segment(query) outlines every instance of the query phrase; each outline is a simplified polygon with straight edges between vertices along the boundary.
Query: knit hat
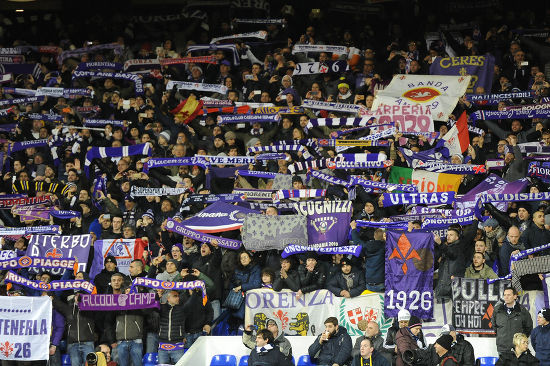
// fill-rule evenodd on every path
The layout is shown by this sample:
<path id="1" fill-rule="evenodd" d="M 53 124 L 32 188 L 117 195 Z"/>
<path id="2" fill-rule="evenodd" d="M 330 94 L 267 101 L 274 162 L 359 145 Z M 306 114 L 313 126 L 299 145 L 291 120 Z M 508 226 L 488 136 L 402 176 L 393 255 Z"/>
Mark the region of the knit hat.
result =
<path id="1" fill-rule="evenodd" d="M 166 262 L 169 263 L 173 263 L 177 268 L 178 264 L 178 261 L 174 259 L 170 259 Z"/>
<path id="2" fill-rule="evenodd" d="M 494 228 L 498 226 L 498 222 L 497 220 L 493 218 L 489 218 L 483 223 L 483 227 L 490 227 Z"/>
<path id="3" fill-rule="evenodd" d="M 339 83 L 338 85 L 338 89 L 342 88 L 343 87 L 347 88 L 348 89 L 350 88 L 348 83 Z"/>
<path id="4" fill-rule="evenodd" d="M 398 313 L 398 321 L 409 321 L 411 317 L 411 315 L 409 311 L 405 309 L 400 309 Z"/>
<path id="5" fill-rule="evenodd" d="M 169 142 L 171 137 L 171 132 L 169 130 L 165 130 L 163 131 L 159 134 L 159 138 L 162 137 L 168 142 Z"/>
<path id="6" fill-rule="evenodd" d="M 530 202 L 522 202 L 517 204 L 517 209 L 524 208 L 527 212 L 531 213 L 531 211 L 532 207 Z"/>
<path id="7" fill-rule="evenodd" d="M 540 316 L 544 318 L 545 320 L 550 322 L 550 308 L 544 308 L 539 311 L 538 316 Z"/>
<path id="8" fill-rule="evenodd" d="M 106 257 L 104 261 L 104 264 L 109 263 L 115 263 L 113 264 L 117 265 L 117 262 L 115 257 L 111 255 L 110 255 Z"/>
<path id="9" fill-rule="evenodd" d="M 153 211 L 151 210 L 153 209 L 149 209 L 144 213 L 143 213 L 142 217 L 146 216 L 154 220 L 154 216 L 155 216 Z"/>
<path id="10" fill-rule="evenodd" d="M 236 135 L 233 131 L 229 131 L 227 132 L 226 132 L 224 136 L 226 141 L 231 139 L 235 140 L 236 139 Z"/>
<path id="11" fill-rule="evenodd" d="M 185 252 L 183 251 L 183 247 L 181 243 L 177 243 L 175 244 L 171 247 L 175 247 L 180 248 L 178 249 L 182 252 L 181 253 Z"/>
<path id="12" fill-rule="evenodd" d="M 453 342 L 453 337 L 449 334 L 444 334 L 437 339 L 436 343 L 440 345 L 440 346 L 444 348 L 448 351 L 450 350 Z"/>
<path id="13" fill-rule="evenodd" d="M 318 261 L 318 257 L 316 252 L 312 251 L 309 251 L 305 253 L 305 258 L 306 260 L 311 258 L 312 259 L 316 259 L 314 260 Z"/>
<path id="14" fill-rule="evenodd" d="M 266 328 L 271 323 L 275 323 L 279 330 L 279 334 L 280 334 L 282 329 L 282 325 L 280 321 L 276 318 L 269 318 L 268 320 L 267 318 L 265 325 L 266 323 Z"/>
<path id="15" fill-rule="evenodd" d="M 347 258 L 343 257 L 345 258 L 342 258 L 340 262 L 340 266 L 347 265 L 353 266 L 353 264 L 351 260 Z"/>
<path id="16" fill-rule="evenodd" d="M 449 324 L 445 324 L 441 329 L 440 331 L 440 335 L 449 334 L 450 334 L 451 331 L 456 331 L 455 327 L 453 325 Z"/>
<path id="17" fill-rule="evenodd" d="M 419 318 L 415 316 L 411 316 L 409 322 L 409 329 L 410 329 L 417 326 L 422 326 L 422 320 Z"/>
<path id="18" fill-rule="evenodd" d="M 198 72 L 199 70 L 202 75 L 203 71 L 202 68 L 198 66 L 195 66 L 191 68 L 191 71 L 195 71 L 193 70 L 198 69 Z"/>

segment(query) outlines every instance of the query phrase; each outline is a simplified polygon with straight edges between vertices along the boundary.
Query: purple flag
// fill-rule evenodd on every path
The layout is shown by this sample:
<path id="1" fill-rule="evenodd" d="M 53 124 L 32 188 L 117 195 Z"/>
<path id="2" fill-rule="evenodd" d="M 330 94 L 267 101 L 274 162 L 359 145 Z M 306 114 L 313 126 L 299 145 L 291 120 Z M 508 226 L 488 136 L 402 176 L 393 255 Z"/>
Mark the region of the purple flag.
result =
<path id="1" fill-rule="evenodd" d="M 434 242 L 432 233 L 416 232 L 388 231 L 386 243 L 385 286 L 385 317 L 396 317 L 400 309 L 407 309 L 410 313 L 423 319 L 433 319 L 433 288 Z"/>
<path id="2" fill-rule="evenodd" d="M 430 70 L 430 75 L 463 75 L 461 76 L 471 75 L 472 77 L 466 93 L 472 94 L 477 87 L 483 87 L 486 93 L 490 92 L 492 85 L 492 81 L 495 61 L 494 56 L 488 54 L 478 56 L 448 57 L 443 58 L 437 57 L 432 63 Z"/>
<path id="3" fill-rule="evenodd" d="M 86 270 L 86 266 L 88 258 L 91 242 L 91 234 L 86 234 L 84 235 L 63 236 L 55 235 L 32 235 L 30 239 L 26 254 L 27 256 L 34 257 L 63 258 L 77 258 L 79 266 L 78 270 Z M 59 269 L 52 269 L 51 273 L 55 275 L 62 275 L 65 269 L 57 268 Z"/>
<path id="4" fill-rule="evenodd" d="M 259 213 L 258 211 L 252 210 L 241 206 L 237 206 L 223 202 L 215 202 L 194 216 L 182 222 L 182 224 L 191 229 L 205 233 L 213 233 L 238 229 L 243 225 L 246 214 L 253 213 Z"/>
<path id="5" fill-rule="evenodd" d="M 81 311 L 102 311 L 125 310 L 129 310 L 149 308 L 159 308 L 159 302 L 155 297 L 156 293 L 130 293 L 128 294 L 81 294 L 80 296 L 78 305 Z"/>
<path id="6" fill-rule="evenodd" d="M 352 201 L 307 201 L 305 202 L 299 202 L 294 205 L 296 210 L 299 214 L 308 216 L 307 228 L 308 236 L 308 245 L 315 248 L 328 247 L 334 247 L 347 245 L 348 239 L 349 224 L 351 220 Z"/>

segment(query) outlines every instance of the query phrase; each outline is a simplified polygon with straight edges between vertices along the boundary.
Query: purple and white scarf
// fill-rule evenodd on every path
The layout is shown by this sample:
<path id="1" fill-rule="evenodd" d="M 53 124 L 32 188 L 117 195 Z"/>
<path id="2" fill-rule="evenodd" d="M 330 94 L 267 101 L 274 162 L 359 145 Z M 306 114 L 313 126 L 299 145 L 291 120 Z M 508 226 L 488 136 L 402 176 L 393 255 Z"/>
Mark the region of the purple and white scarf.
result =
<path id="1" fill-rule="evenodd" d="M 63 120 L 63 116 L 55 114 L 48 114 L 28 113 L 30 114 L 25 114 L 25 118 L 26 117 L 33 120 L 40 120 L 54 122 L 62 122 Z"/>
<path id="2" fill-rule="evenodd" d="M 236 170 L 237 174 L 241 176 L 250 176 L 259 178 L 270 179 L 275 179 L 278 173 L 268 172 L 259 171 L 247 170 Z"/>
<path id="3" fill-rule="evenodd" d="M 507 93 L 495 94 L 483 94 L 485 95 L 467 94 L 466 99 L 471 102 L 478 104 L 487 105 L 493 105 L 497 104 L 501 101 L 512 99 L 523 99 L 527 98 L 532 99 L 536 97 L 535 93 L 531 91 L 522 91 L 518 92 Z"/>
<path id="4" fill-rule="evenodd" d="M 487 173 L 486 165 L 459 164 L 454 164 L 446 163 L 435 161 L 429 161 L 413 160 L 411 167 L 416 169 L 416 168 L 432 172 L 442 173 L 461 174 L 483 174 Z"/>
<path id="5" fill-rule="evenodd" d="M 547 243 L 540 246 L 534 248 L 530 248 L 522 251 L 516 254 L 512 254 L 510 258 L 509 269 L 510 271 L 508 275 L 506 276 L 495 279 L 487 279 L 487 283 L 491 284 L 492 283 L 502 280 L 507 280 L 512 278 L 513 272 L 512 264 L 517 261 L 528 256 L 540 251 L 550 248 L 550 243 Z M 505 265 L 504 263 L 500 265 Z"/>
<path id="6" fill-rule="evenodd" d="M 24 104 L 44 101 L 44 96 L 31 96 L 33 97 L 17 98 L 0 100 L 0 106 L 13 105 Z"/>
<path id="7" fill-rule="evenodd" d="M 406 230 L 408 227 L 408 223 L 403 221 L 389 222 L 380 222 L 361 220 L 356 220 L 356 223 L 358 227 L 363 227 L 382 228 L 394 230 Z"/>
<path id="8" fill-rule="evenodd" d="M 5 236 L 22 236 L 36 234 L 54 234 L 58 235 L 61 234 L 61 227 L 58 225 L 49 225 L 45 226 L 21 227 L 0 227 L 0 235 Z"/>
<path id="9" fill-rule="evenodd" d="M 146 187 L 132 186 L 130 192 L 130 196 L 134 197 L 155 196 L 164 196 L 179 195 L 188 192 L 188 188 L 180 188 L 162 187 L 158 188 Z"/>
<path id="10" fill-rule="evenodd" d="M 111 62 L 83 62 L 78 64 L 75 70 L 78 71 L 101 70 L 110 69 L 108 70 L 122 71 L 123 69 L 123 64 L 119 63 Z"/>
<path id="11" fill-rule="evenodd" d="M 149 169 L 157 167 L 170 166 L 196 165 L 205 169 L 209 166 L 209 162 L 205 160 L 202 156 L 196 156 L 194 157 L 170 158 L 153 158 L 144 163 L 143 172 L 148 173 Z"/>
<path id="12" fill-rule="evenodd" d="M 383 193 L 383 206 L 386 207 L 397 205 L 407 204 L 424 204 L 428 205 L 439 204 L 449 204 L 455 201 L 455 192 L 450 191 L 448 192 L 420 193 Z"/>
<path id="13" fill-rule="evenodd" d="M 550 192 L 540 192 L 538 193 L 525 193 L 503 194 L 505 193 L 497 194 L 484 194 L 480 196 L 476 203 L 475 208 L 475 213 L 476 217 L 480 219 L 485 220 L 483 216 L 481 211 L 485 203 L 490 202 L 492 203 L 497 202 L 517 202 L 540 201 L 550 201 Z"/>
<path id="14" fill-rule="evenodd" d="M 91 147 L 86 154 L 84 170 L 88 178 L 89 176 L 89 168 L 93 159 L 99 158 L 116 157 L 121 157 L 139 155 L 144 155 L 151 156 L 152 152 L 150 145 L 147 143 L 137 145 L 116 147 Z"/>
<path id="15" fill-rule="evenodd" d="M 116 43 L 106 44 L 96 45 L 91 47 L 87 47 L 71 50 L 63 51 L 58 57 L 58 63 L 60 64 L 67 58 L 78 57 L 84 54 L 88 54 L 95 53 L 100 51 L 109 50 L 113 50 L 115 55 L 121 55 L 123 51 L 123 46 Z"/>
<path id="16" fill-rule="evenodd" d="M 327 162 L 327 168 L 332 169 L 380 169 L 389 167 L 394 164 L 392 160 L 380 161 L 367 161 L 361 162 L 347 161 L 337 160 L 335 161 L 331 160 Z"/>
<path id="17" fill-rule="evenodd" d="M 350 254 L 357 257 L 360 255 L 362 248 L 360 245 L 354 246 L 344 246 L 326 247 L 322 247 L 318 248 L 316 247 L 296 245 L 290 244 L 292 245 L 287 245 L 281 254 L 281 258 L 286 258 L 291 255 L 296 254 L 308 252 L 315 252 L 319 254 L 325 254 L 329 255 L 336 254 L 341 254 L 346 255 Z"/>
<path id="18" fill-rule="evenodd" d="M 278 123 L 280 120 L 280 114 L 238 114 L 236 115 L 221 115 L 217 117 L 218 124 L 239 123 L 258 123 L 256 122 L 265 123 Z"/>
<path id="19" fill-rule="evenodd" d="M 328 52 L 338 54 L 347 54 L 348 52 L 346 46 L 334 45 L 307 44 L 297 44 L 293 46 L 292 53 L 293 54 L 301 52 Z"/>
<path id="20" fill-rule="evenodd" d="M 203 305 L 205 305 L 207 300 L 206 287 L 204 281 L 200 280 L 181 282 L 162 281 L 160 280 L 144 277 L 136 277 L 132 282 L 130 292 L 136 292 L 136 286 L 147 287 L 147 288 L 167 290 L 174 290 L 178 291 L 183 290 L 188 290 L 201 289 L 203 297 Z"/>
<path id="21" fill-rule="evenodd" d="M 181 203 L 181 207 L 186 207 L 192 204 L 208 204 L 218 202 L 240 202 L 245 200 L 244 194 L 234 193 L 225 193 L 223 194 L 193 194 L 184 199 Z"/>
<path id="22" fill-rule="evenodd" d="M 161 67 L 159 60 L 156 58 L 154 59 L 134 59 L 128 60 L 124 63 L 123 68 L 124 71 L 126 71 L 130 68 L 135 67 L 144 68 L 149 70 L 156 69 L 160 69 Z"/>
<path id="23" fill-rule="evenodd" d="M 90 71 L 74 71 L 72 75 L 72 80 L 79 78 L 85 78 L 89 77 L 98 78 L 104 78 L 121 79 L 134 82 L 134 89 L 136 95 L 144 95 L 143 81 L 141 77 L 135 74 L 130 73 L 114 72 Z"/>
<path id="24" fill-rule="evenodd" d="M 228 89 L 225 85 L 217 84 L 200 83 L 196 82 L 178 81 L 170 80 L 166 86 L 166 90 L 168 91 L 172 90 L 175 85 L 178 90 L 182 89 L 187 90 L 192 90 L 225 94 L 227 93 Z"/>
<path id="25" fill-rule="evenodd" d="M 15 269 L 35 267 L 38 268 L 57 268 L 73 270 L 78 267 L 78 261 L 73 258 L 63 258 L 41 257 L 36 257 L 23 256 L 0 261 L 0 270 Z"/>
<path id="26" fill-rule="evenodd" d="M 521 119 L 544 118 L 550 118 L 550 108 L 546 109 L 538 110 L 516 110 L 494 111 L 485 111 L 481 110 L 470 114 L 470 117 L 474 122 L 478 120 L 488 120 L 511 119 Z"/>
<path id="27" fill-rule="evenodd" d="M 343 126 L 362 127 L 370 126 L 374 124 L 376 120 L 374 117 L 364 117 L 362 118 L 326 118 L 310 119 L 305 127 L 308 129 L 315 127 L 325 126 L 328 127 L 339 127 Z"/>
<path id="28" fill-rule="evenodd" d="M 356 176 L 352 176 L 350 180 L 350 185 L 360 185 L 364 188 L 367 193 L 373 192 L 377 192 L 381 190 L 389 190 L 387 191 L 395 190 L 412 193 L 417 192 L 417 186 L 410 184 L 404 184 L 386 183 L 373 181 L 362 178 Z"/>
<path id="29" fill-rule="evenodd" d="M 267 35 L 267 31 L 263 30 L 259 31 L 243 33 L 213 38 L 210 43 L 213 44 L 222 40 L 234 39 L 249 38 L 258 38 L 264 40 L 266 39 Z"/>
<path id="30" fill-rule="evenodd" d="M 242 156 L 221 156 L 195 155 L 195 157 L 199 157 L 203 158 L 208 161 L 208 164 L 213 165 L 241 165 L 256 164 L 256 161 L 254 157 Z"/>
<path id="31" fill-rule="evenodd" d="M 314 109 L 327 110 L 347 113 L 351 113 L 355 114 L 359 112 L 360 106 L 358 105 L 332 102 L 328 102 L 305 99 L 302 103 L 301 107 L 305 108 Z"/>
<path id="32" fill-rule="evenodd" d="M 40 281 L 36 281 L 30 280 L 19 275 L 11 271 L 8 271 L 5 278 L 5 281 L 23 286 L 37 290 L 46 291 L 54 291 L 77 290 L 83 290 L 89 293 L 96 293 L 96 288 L 91 282 L 83 280 L 58 280 L 47 283 Z"/>
<path id="33" fill-rule="evenodd" d="M 311 155 L 305 147 L 301 145 L 289 145 L 283 144 L 281 145 L 275 145 L 255 147 L 255 146 L 251 147 L 247 149 L 247 154 L 249 155 L 260 152 L 271 152 L 290 151 L 294 151 L 301 152 L 305 159 L 310 159 Z"/>
<path id="34" fill-rule="evenodd" d="M 122 120 L 99 119 L 90 119 L 86 118 L 84 121 L 84 125 L 85 127 L 102 126 L 111 125 L 121 127 L 125 126 L 124 125 L 124 121 Z"/>
<path id="35" fill-rule="evenodd" d="M 278 202 L 283 199 L 301 198 L 322 197 L 326 196 L 326 189 L 299 189 L 295 190 L 278 190 L 273 198 L 273 202 Z"/>
<path id="36" fill-rule="evenodd" d="M 468 225 L 472 223 L 475 218 L 475 215 L 469 215 L 467 216 L 455 216 L 443 218 L 425 218 L 422 224 L 422 229 L 437 229 L 446 228 L 453 224 Z"/>
<path id="37" fill-rule="evenodd" d="M 351 186 L 350 182 L 344 180 L 328 174 L 321 172 L 317 170 L 313 170 L 307 173 L 316 178 L 327 182 L 336 185 L 341 185 L 348 188 Z"/>
<path id="38" fill-rule="evenodd" d="M 224 248 L 236 250 L 240 248 L 242 244 L 242 242 L 238 240 L 230 239 L 207 234 L 194 230 L 189 228 L 183 224 L 169 218 L 167 221 L 166 228 L 170 231 L 195 240 L 199 242 L 212 243 L 215 239 L 219 246 Z"/>

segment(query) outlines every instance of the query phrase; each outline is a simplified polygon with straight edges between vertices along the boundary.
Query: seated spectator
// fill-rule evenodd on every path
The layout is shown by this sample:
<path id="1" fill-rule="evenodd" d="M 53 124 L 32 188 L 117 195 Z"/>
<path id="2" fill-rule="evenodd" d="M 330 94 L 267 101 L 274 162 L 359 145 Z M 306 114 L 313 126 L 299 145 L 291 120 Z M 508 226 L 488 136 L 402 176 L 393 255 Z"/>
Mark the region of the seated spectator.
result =
<path id="1" fill-rule="evenodd" d="M 384 340 L 380 333 L 379 327 L 377 323 L 373 321 L 367 321 L 364 319 L 358 322 L 358 329 L 364 329 L 364 335 L 360 336 L 356 339 L 355 344 L 352 351 L 352 356 L 355 357 L 360 354 L 360 349 L 362 345 L 362 341 L 366 339 L 370 340 L 370 346 L 372 346 L 376 352 L 381 354 L 384 350 Z"/>
<path id="2" fill-rule="evenodd" d="M 348 363 L 351 358 L 352 344 L 351 338 L 345 328 L 339 326 L 337 318 L 333 317 L 329 317 L 324 321 L 325 331 L 316 337 L 315 341 L 309 347 L 308 351 L 311 361 L 318 365 L 344 365 Z"/>
<path id="3" fill-rule="evenodd" d="M 360 295 L 365 289 L 365 280 L 363 274 L 358 271 L 354 271 L 353 268 L 352 260 L 344 257 L 340 262 L 341 272 L 330 279 L 327 283 L 327 289 L 337 296 L 345 297 L 348 298 Z"/>
<path id="4" fill-rule="evenodd" d="M 256 336 L 256 347 L 251 352 L 248 361 L 248 365 L 253 366 L 289 366 L 293 363 L 287 359 L 279 349 L 279 348 L 273 345 L 274 340 L 273 335 L 268 329 L 261 329 Z"/>
<path id="5" fill-rule="evenodd" d="M 452 355 L 456 358 L 456 362 L 460 365 L 470 366 L 474 366 L 476 362 L 474 354 L 474 349 L 471 343 L 467 341 L 463 335 L 456 332 L 455 327 L 449 324 L 446 324 L 441 328 L 440 335 L 444 335 L 446 334 L 451 335 L 452 339 L 452 346 L 450 350 Z"/>
<path id="6" fill-rule="evenodd" d="M 288 340 L 279 329 L 279 325 L 276 319 L 268 319 L 266 322 L 266 329 L 272 333 L 274 339 L 273 341 L 273 345 L 279 348 L 285 357 L 290 360 L 292 359 L 292 348 L 291 344 Z M 253 349 L 255 345 L 253 333 L 254 325 L 247 325 L 243 333 L 242 340 L 244 345 L 248 348 Z"/>
<path id="7" fill-rule="evenodd" d="M 504 351 L 499 359 L 495 365 L 496 366 L 528 365 L 532 366 L 536 366 L 540 364 L 540 361 L 531 354 L 528 348 L 529 344 L 529 339 L 525 334 L 521 333 L 515 333 L 513 337 L 513 343 L 514 347 L 510 350 Z"/>
<path id="8" fill-rule="evenodd" d="M 422 332 L 422 322 L 419 318 L 415 316 L 411 316 L 410 318 L 408 327 L 402 328 L 396 333 L 395 340 L 397 356 L 396 361 L 396 366 L 404 366 L 405 363 L 403 358 L 405 351 L 412 350 L 421 349 L 425 349 L 427 345 L 424 339 Z"/>
<path id="9" fill-rule="evenodd" d="M 281 269 L 277 276 L 273 285 L 273 289 L 276 291 L 281 291 L 284 287 L 296 292 L 300 289 L 300 280 L 298 272 L 294 267 L 293 260 L 289 257 L 285 258 L 281 258 Z"/>
<path id="10" fill-rule="evenodd" d="M 435 341 L 434 348 L 436 353 L 438 357 L 438 365 L 442 365 L 455 366 L 462 365 L 462 363 L 459 363 L 452 353 L 451 350 L 453 342 L 453 337 L 448 334 L 443 334 Z"/>
<path id="11" fill-rule="evenodd" d="M 402 328 L 408 327 L 411 316 L 409 311 L 405 309 L 401 309 L 398 313 L 398 317 L 394 319 L 392 326 L 388 330 L 386 334 L 386 338 L 384 344 L 384 348 L 387 354 L 391 354 L 392 364 L 395 364 L 397 356 L 396 348 L 395 337 L 398 331 Z"/>
<path id="12" fill-rule="evenodd" d="M 376 351 L 370 338 L 363 338 L 359 343 L 359 354 L 354 355 L 353 358 L 352 366 L 360 366 L 364 365 L 379 366 L 390 366 L 390 364 L 382 355 L 379 351 Z"/>

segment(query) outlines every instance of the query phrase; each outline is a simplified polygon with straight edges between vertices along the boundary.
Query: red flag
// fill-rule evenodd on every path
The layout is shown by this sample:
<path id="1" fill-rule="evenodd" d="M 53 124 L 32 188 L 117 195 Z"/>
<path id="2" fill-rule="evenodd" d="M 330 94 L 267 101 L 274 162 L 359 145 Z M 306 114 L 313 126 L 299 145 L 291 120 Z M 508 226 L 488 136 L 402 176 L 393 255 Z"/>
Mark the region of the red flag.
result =
<path id="1" fill-rule="evenodd" d="M 466 113 L 466 111 L 464 111 L 458 120 L 456 124 L 458 131 L 458 139 L 460 143 L 461 152 L 463 153 L 467 150 L 470 143 L 468 128 L 468 117 Z"/>

